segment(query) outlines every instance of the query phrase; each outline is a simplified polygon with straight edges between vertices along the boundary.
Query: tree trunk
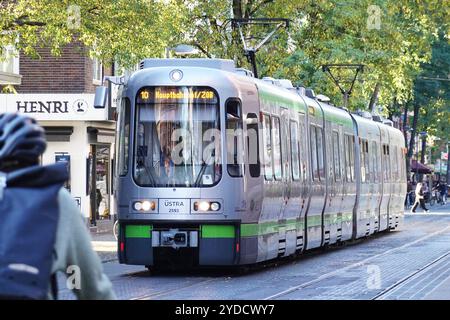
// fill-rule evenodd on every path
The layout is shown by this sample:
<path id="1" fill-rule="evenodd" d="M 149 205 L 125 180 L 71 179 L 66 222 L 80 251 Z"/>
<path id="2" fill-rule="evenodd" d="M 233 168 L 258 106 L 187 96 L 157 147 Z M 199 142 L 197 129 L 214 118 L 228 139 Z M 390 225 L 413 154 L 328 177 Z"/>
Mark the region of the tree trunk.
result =
<path id="1" fill-rule="evenodd" d="M 421 159 L 421 163 L 423 164 L 425 163 L 425 159 L 426 145 L 426 136 L 423 136 L 422 138 L 422 142 Z"/>
<path id="2" fill-rule="evenodd" d="M 233 18 L 240 19 L 238 18 L 243 18 L 242 5 L 242 0 L 233 0 L 232 10 L 233 12 Z"/>
<path id="3" fill-rule="evenodd" d="M 407 137 L 408 133 L 406 129 L 407 128 L 408 112 L 408 103 L 405 103 L 404 107 L 403 122 L 403 129 L 405 144 L 406 148 L 408 145 L 408 141 Z M 406 162 L 406 167 L 405 165 L 406 171 L 406 175 L 408 179 L 409 182 L 410 178 L 409 174 L 410 170 L 410 160 L 407 155 L 405 160 Z"/>
<path id="4" fill-rule="evenodd" d="M 379 91 L 381 87 L 381 84 L 378 82 L 377 82 L 372 95 L 371 98 L 369 105 L 369 112 L 372 113 L 375 111 L 375 108 L 378 98 Z"/>
<path id="5" fill-rule="evenodd" d="M 448 141 L 447 144 L 447 170 L 446 183 L 449 184 L 450 184 L 450 144 Z"/>
<path id="6" fill-rule="evenodd" d="M 407 162 L 410 164 L 413 153 L 415 143 L 415 139 L 417 128 L 418 118 L 419 114 L 419 110 L 420 108 L 416 101 L 415 103 L 414 101 L 414 111 L 412 127 L 411 136 L 408 149 L 407 158 Z M 419 177 L 416 177 L 416 182 L 418 178 Z"/>

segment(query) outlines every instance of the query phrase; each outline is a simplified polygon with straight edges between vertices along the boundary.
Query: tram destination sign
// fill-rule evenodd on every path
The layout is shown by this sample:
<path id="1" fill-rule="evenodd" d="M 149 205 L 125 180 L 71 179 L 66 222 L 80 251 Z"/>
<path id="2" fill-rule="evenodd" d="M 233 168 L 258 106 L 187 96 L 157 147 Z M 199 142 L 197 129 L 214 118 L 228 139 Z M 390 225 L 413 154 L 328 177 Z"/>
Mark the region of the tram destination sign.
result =
<path id="1" fill-rule="evenodd" d="M 218 102 L 217 96 L 215 92 L 210 88 L 206 87 L 148 87 L 140 90 L 137 97 L 137 103 L 184 103 L 188 102 L 195 103 L 205 103 L 214 104 Z"/>

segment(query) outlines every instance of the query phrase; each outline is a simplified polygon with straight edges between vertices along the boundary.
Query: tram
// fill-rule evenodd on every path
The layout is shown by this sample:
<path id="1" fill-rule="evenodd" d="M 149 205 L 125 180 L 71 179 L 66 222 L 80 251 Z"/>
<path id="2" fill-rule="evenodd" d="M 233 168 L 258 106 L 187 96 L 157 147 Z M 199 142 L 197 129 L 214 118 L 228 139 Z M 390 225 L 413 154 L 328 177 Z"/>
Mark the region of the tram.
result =
<path id="1" fill-rule="evenodd" d="M 403 135 L 390 121 L 367 113 L 353 113 L 328 103 L 327 98 L 302 87 L 294 87 L 289 80 L 268 78 L 257 79 L 247 70 L 236 68 L 233 61 L 218 59 L 144 59 L 139 70 L 123 82 L 120 91 L 120 105 L 118 109 L 115 180 L 115 194 L 119 225 L 118 254 L 120 263 L 153 267 L 186 262 L 198 266 L 218 266 L 247 265 L 349 240 L 366 237 L 379 232 L 398 228 L 403 218 L 403 205 L 406 192 L 405 147 Z M 95 101 L 106 101 L 98 92 Z M 104 107 L 104 103 L 96 103 L 96 107 Z"/>

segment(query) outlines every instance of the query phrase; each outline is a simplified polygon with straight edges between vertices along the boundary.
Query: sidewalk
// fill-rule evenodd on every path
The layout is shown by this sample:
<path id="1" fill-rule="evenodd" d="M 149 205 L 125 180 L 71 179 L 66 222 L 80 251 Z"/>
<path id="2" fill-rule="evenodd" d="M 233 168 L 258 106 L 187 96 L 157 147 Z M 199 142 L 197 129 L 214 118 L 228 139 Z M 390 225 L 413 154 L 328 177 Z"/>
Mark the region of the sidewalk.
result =
<path id="1" fill-rule="evenodd" d="M 103 263 L 104 262 L 108 262 L 117 260 L 117 242 L 114 236 L 112 231 L 105 232 L 99 233 L 91 232 L 92 244 L 94 251 L 96 251 Z"/>
<path id="2" fill-rule="evenodd" d="M 429 212 L 427 213 L 419 207 L 417 208 L 415 213 L 410 212 L 410 209 L 405 209 L 405 214 L 410 215 L 450 215 L 450 203 L 449 201 L 446 205 L 436 204 L 434 206 L 430 206 L 428 203 L 426 206 L 429 210 Z"/>

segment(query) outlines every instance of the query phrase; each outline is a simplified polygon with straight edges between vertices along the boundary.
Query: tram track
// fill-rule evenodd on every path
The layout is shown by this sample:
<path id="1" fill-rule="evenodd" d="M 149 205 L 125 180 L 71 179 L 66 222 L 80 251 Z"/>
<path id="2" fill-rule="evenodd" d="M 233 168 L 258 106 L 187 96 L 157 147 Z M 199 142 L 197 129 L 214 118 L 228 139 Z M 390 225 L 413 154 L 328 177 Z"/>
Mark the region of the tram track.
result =
<path id="1" fill-rule="evenodd" d="M 294 292 L 321 282 L 348 270 L 366 265 L 371 261 L 382 256 L 396 252 L 423 242 L 431 238 L 446 232 L 450 230 L 450 226 L 443 228 L 406 244 L 389 249 L 385 251 L 331 272 L 322 275 L 314 279 L 299 284 L 261 299 L 262 300 L 267 300 L 278 299 L 288 295 Z M 144 300 L 164 297 L 174 293 L 186 290 L 191 290 L 209 283 L 220 282 L 230 276 L 237 275 L 233 272 L 230 274 L 221 274 L 220 276 L 198 281 L 194 278 L 191 283 L 173 288 L 163 289 L 160 291 L 141 295 L 131 298 L 133 300 Z M 386 295 L 400 285 L 413 277 L 419 273 L 430 268 L 435 264 L 450 255 L 450 251 L 431 262 L 393 284 L 379 293 L 371 299 L 379 299 Z M 268 267 L 280 265 L 291 262 L 293 260 L 278 260 L 271 263 L 266 262 L 262 268 L 250 269 L 261 271 Z M 135 271 L 122 275 L 124 276 L 133 277 L 137 277 L 144 272 L 142 271 Z M 315 252 L 308 252 L 314 256 Z"/>
<path id="2" fill-rule="evenodd" d="M 431 262 L 413 272 L 406 276 L 387 288 L 382 291 L 373 297 L 372 298 L 371 300 L 381 300 L 395 289 L 409 280 L 415 276 L 425 271 L 430 269 L 435 265 L 447 257 L 450 256 L 450 251 L 448 251 L 448 252 L 440 256 Z"/>
<path id="3" fill-rule="evenodd" d="M 450 225 L 444 228 L 422 237 L 411 242 L 398 247 L 392 248 L 383 252 L 367 258 L 347 266 L 322 275 L 317 278 L 291 287 L 287 289 L 271 295 L 262 299 L 263 300 L 270 300 L 277 299 L 297 291 L 328 279 L 348 270 L 366 265 L 369 262 L 377 258 L 394 252 L 399 251 L 422 242 L 428 239 L 450 230 Z M 402 279 L 392 286 L 387 288 L 372 299 L 379 297 L 386 294 L 397 286 L 406 281 L 418 273 L 430 267 L 441 260 L 450 255 L 450 251 L 449 251 L 413 273 Z"/>
<path id="4" fill-rule="evenodd" d="M 153 298 L 164 296 L 182 290 L 195 287 L 201 285 L 211 282 L 220 280 L 216 279 L 212 278 L 214 279 L 209 279 L 198 282 L 192 283 L 191 284 L 180 287 L 174 288 L 166 291 L 158 292 L 153 293 L 144 295 L 137 297 L 129 299 L 131 300 L 149 300 Z"/>

